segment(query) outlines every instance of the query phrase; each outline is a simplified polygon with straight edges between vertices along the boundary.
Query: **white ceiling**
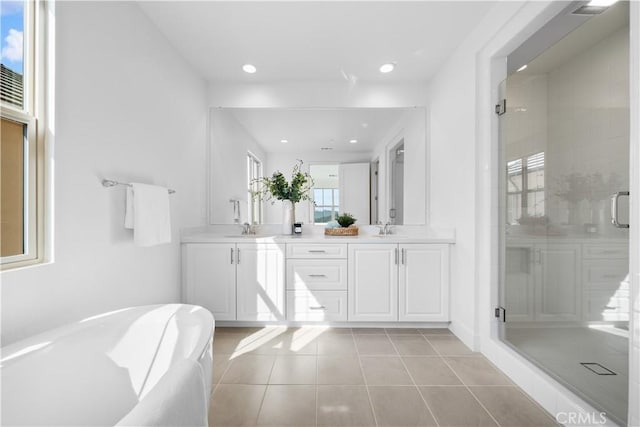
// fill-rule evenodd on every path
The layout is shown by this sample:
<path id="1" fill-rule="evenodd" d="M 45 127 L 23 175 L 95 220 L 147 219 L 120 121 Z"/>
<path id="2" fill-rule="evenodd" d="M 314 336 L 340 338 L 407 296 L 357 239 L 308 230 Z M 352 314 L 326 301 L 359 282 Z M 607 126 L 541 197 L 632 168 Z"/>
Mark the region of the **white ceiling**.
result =
<path id="1" fill-rule="evenodd" d="M 358 82 L 423 83 L 430 78 L 496 2 L 473 1 L 221 1 L 139 1 L 140 7 L 190 63 L 208 80 L 215 83 L 226 82 L 248 82 L 271 83 L 290 81 Z M 396 71 L 382 75 L 378 70 L 380 65 L 389 62 L 397 62 Z M 254 64 L 259 71 L 252 75 L 241 72 L 241 66 L 246 63 Z"/>
<path id="2" fill-rule="evenodd" d="M 398 123 L 409 110 L 404 108 L 356 108 L 334 109 L 291 109 L 240 108 L 228 110 L 253 138 L 269 153 L 287 152 L 294 153 L 320 151 L 322 147 L 331 148 L 331 151 L 348 152 L 372 152 L 377 144 L 386 137 L 387 139 L 394 128 L 398 130 Z M 357 139 L 358 143 L 349 143 L 353 139 Z M 288 143 L 281 143 L 284 138 Z"/>

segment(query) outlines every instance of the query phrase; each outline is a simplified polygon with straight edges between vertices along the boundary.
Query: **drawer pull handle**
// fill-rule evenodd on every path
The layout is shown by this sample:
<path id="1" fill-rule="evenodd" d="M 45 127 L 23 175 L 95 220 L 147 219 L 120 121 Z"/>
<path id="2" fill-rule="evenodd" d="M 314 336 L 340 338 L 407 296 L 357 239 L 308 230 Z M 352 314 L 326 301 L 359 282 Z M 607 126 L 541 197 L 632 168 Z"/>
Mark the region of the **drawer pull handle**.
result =
<path id="1" fill-rule="evenodd" d="M 309 277 L 318 278 L 325 278 L 328 277 L 324 274 L 309 274 Z"/>
<path id="2" fill-rule="evenodd" d="M 612 274 L 606 274 L 602 276 L 605 278 L 614 278 L 612 279 L 618 278 L 618 275 Z"/>
<path id="3" fill-rule="evenodd" d="M 617 309 L 617 307 L 609 306 L 604 306 L 601 308 L 609 310 L 613 310 Z"/>
<path id="4" fill-rule="evenodd" d="M 312 253 L 326 253 L 326 251 L 324 250 L 310 250 L 307 252 Z"/>
<path id="5" fill-rule="evenodd" d="M 308 308 L 311 310 L 326 310 L 326 307 L 324 306 L 312 306 Z"/>

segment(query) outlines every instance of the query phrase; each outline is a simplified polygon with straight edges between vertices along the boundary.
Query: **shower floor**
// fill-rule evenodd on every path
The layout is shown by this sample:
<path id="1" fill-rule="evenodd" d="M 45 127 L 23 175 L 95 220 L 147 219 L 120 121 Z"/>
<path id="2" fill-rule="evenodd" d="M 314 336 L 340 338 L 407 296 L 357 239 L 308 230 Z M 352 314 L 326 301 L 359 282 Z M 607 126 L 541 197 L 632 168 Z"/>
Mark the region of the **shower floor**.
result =
<path id="1" fill-rule="evenodd" d="M 506 340 L 531 360 L 594 406 L 604 411 L 610 419 L 621 425 L 626 425 L 628 402 L 628 339 L 619 329 L 611 328 L 594 329 L 587 327 L 544 327 L 526 328 L 509 325 L 506 330 Z M 617 375 L 598 375 L 580 363 L 598 363 Z"/>

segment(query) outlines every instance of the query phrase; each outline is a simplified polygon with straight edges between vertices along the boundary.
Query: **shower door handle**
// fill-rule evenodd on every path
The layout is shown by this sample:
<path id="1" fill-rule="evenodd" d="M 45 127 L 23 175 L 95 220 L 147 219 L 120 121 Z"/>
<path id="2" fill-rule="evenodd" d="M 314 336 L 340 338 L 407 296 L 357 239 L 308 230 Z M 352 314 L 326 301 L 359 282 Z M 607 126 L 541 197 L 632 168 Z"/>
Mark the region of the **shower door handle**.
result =
<path id="1" fill-rule="evenodd" d="M 616 193 L 611 196 L 611 222 L 615 227 L 620 228 L 628 228 L 631 226 L 628 224 L 623 224 L 619 222 L 618 217 L 618 201 L 621 196 L 629 196 L 629 191 L 621 191 Z"/>

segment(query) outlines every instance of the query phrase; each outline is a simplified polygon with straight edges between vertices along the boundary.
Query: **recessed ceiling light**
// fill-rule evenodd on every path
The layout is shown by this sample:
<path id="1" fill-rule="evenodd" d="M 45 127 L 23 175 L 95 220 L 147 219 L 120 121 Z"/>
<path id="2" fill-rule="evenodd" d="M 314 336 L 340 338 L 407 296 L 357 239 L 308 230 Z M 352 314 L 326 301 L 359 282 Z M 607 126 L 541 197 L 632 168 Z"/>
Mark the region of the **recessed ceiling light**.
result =
<path id="1" fill-rule="evenodd" d="M 358 141 L 359 140 L 353 139 L 349 141 L 349 143 L 354 144 L 358 142 Z"/>
<path id="2" fill-rule="evenodd" d="M 283 138 L 280 142 L 285 144 L 288 143 L 288 140 L 284 139 Z"/>
<path id="3" fill-rule="evenodd" d="M 362 126 L 363 128 L 367 128 L 369 126 L 368 123 L 362 123 Z"/>
<path id="4" fill-rule="evenodd" d="M 388 73 L 394 70 L 395 66 L 395 64 L 391 63 L 386 63 L 381 66 L 379 70 L 380 70 L 381 73 Z"/>
<path id="5" fill-rule="evenodd" d="M 519 68 L 518 68 L 516 72 L 519 72 L 525 70 L 527 68 L 527 64 L 524 65 Z"/>
<path id="6" fill-rule="evenodd" d="M 250 64 L 246 64 L 241 68 L 247 73 L 252 74 L 256 72 L 257 70 L 257 69 L 254 65 Z"/>

